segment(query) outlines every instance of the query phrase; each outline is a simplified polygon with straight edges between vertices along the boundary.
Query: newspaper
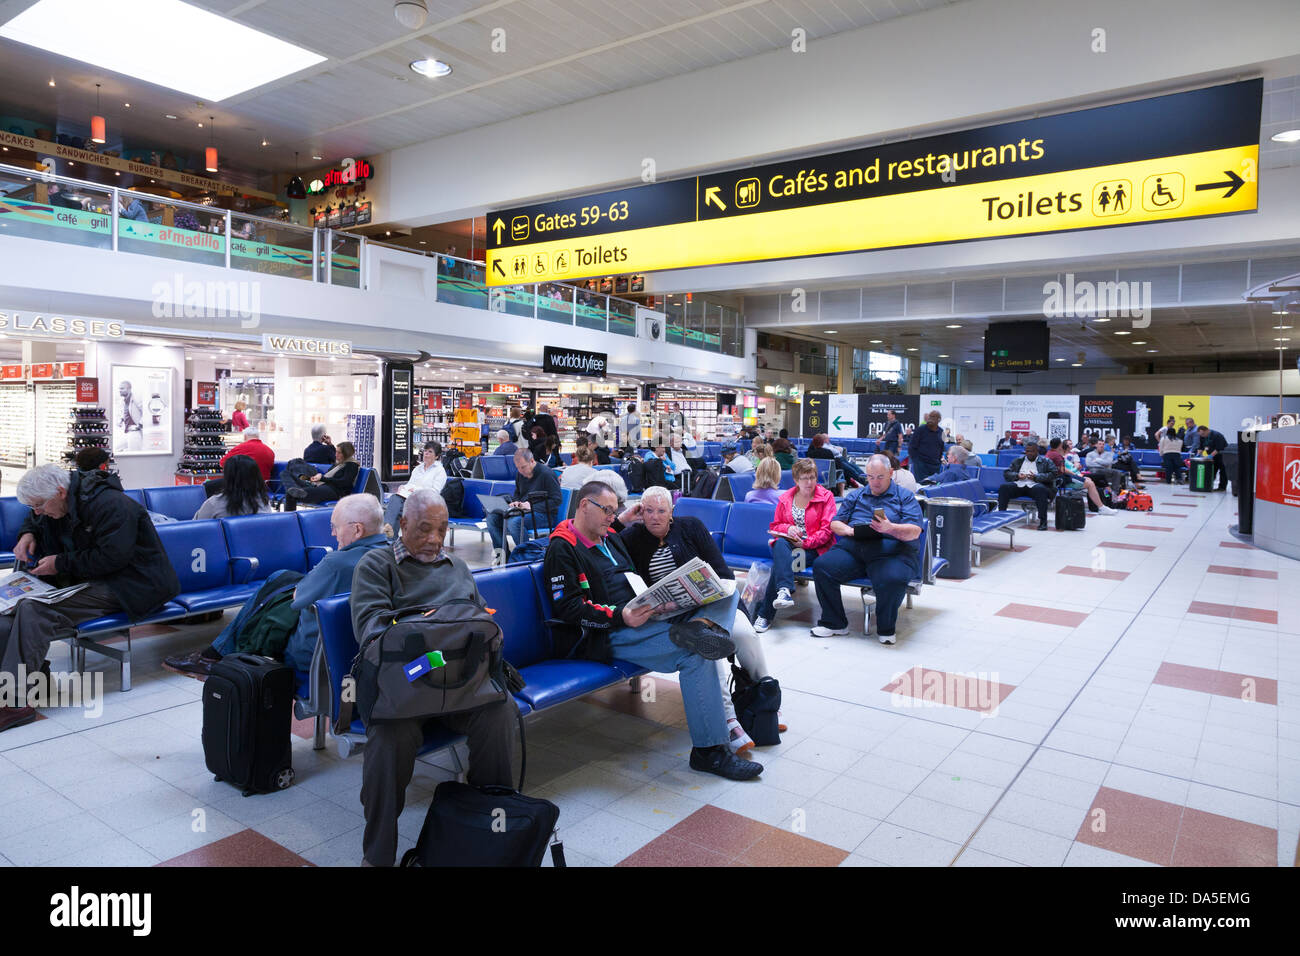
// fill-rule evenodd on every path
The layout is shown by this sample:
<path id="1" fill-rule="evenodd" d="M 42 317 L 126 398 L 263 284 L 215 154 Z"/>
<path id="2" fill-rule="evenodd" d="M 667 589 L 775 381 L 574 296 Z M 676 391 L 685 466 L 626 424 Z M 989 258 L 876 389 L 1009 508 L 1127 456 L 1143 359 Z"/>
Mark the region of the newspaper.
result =
<path id="1" fill-rule="evenodd" d="M 631 610 L 647 605 L 655 609 L 650 619 L 659 620 L 675 616 L 683 611 L 731 596 L 735 588 L 735 580 L 721 579 L 708 563 L 698 557 L 692 559 L 649 588 L 644 588 L 644 582 L 632 575 L 637 596 L 625 606 Z"/>
<path id="2" fill-rule="evenodd" d="M 33 600 L 46 604 L 55 604 L 83 589 L 87 585 L 79 584 L 61 589 L 56 589 L 38 578 L 25 572 L 16 571 L 0 578 L 0 614 L 9 612 L 18 601 L 24 599 Z"/>

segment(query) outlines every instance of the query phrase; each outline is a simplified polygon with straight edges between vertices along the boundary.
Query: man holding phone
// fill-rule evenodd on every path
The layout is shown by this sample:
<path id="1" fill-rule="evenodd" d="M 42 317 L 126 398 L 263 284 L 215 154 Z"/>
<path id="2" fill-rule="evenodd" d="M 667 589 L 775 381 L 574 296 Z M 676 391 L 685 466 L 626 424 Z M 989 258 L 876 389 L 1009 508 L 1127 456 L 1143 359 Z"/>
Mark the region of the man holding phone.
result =
<path id="1" fill-rule="evenodd" d="M 904 600 L 909 582 L 920 577 L 920 558 L 916 542 L 922 531 L 922 512 L 913 494 L 894 482 L 890 460 L 881 454 L 870 457 L 866 470 L 867 487 L 851 492 L 842 502 L 829 529 L 841 538 L 813 567 L 814 580 L 821 611 L 820 620 L 810 633 L 821 638 L 848 634 L 848 623 L 840 591 L 843 583 L 865 576 L 870 578 L 876 598 L 877 636 L 881 644 L 894 644 L 898 612 Z"/>

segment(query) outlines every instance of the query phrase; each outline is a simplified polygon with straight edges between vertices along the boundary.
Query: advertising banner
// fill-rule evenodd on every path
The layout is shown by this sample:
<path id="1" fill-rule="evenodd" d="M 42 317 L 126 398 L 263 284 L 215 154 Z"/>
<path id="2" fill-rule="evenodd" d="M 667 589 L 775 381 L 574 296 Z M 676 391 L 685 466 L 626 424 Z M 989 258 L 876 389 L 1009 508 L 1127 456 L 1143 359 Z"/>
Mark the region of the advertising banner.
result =
<path id="1" fill-rule="evenodd" d="M 1020 395 L 1008 396 L 986 395 L 922 395 L 921 415 L 937 408 L 951 435 L 970 439 L 977 454 L 992 451 L 1009 430 L 1018 442 L 1031 433 L 1046 441 L 1053 437 L 1076 438 L 1079 431 L 1079 397 L 1070 395 Z"/>
<path id="2" fill-rule="evenodd" d="M 914 395 L 870 395 L 862 394 L 858 396 L 858 437 L 880 438 L 888 422 L 887 413 L 892 410 L 904 427 L 919 420 L 920 396 Z"/>
<path id="3" fill-rule="evenodd" d="M 1164 408 L 1164 396 L 1152 396 L 1086 396 L 1081 399 L 1081 417 L 1079 430 L 1116 436 L 1117 438 L 1132 437 L 1135 446 L 1142 448 L 1156 448 L 1155 433 L 1163 424 L 1160 414 Z"/>
<path id="4" fill-rule="evenodd" d="M 1163 411 L 1160 421 L 1162 426 L 1172 415 L 1178 428 L 1183 428 L 1185 419 L 1189 417 L 1193 418 L 1197 424 L 1208 423 L 1210 411 L 1210 395 L 1165 395 L 1163 403 Z"/>
<path id="5" fill-rule="evenodd" d="M 829 396 L 828 407 L 828 423 L 824 431 L 833 438 L 858 437 L 858 396 L 854 394 L 834 394 Z"/>
<path id="6" fill-rule="evenodd" d="M 113 456 L 172 454 L 172 368 L 114 365 L 111 371 Z"/>
<path id="7" fill-rule="evenodd" d="M 218 386 L 216 382 L 198 382 L 196 388 L 196 404 L 199 406 L 215 406 L 217 403 Z"/>
<path id="8" fill-rule="evenodd" d="M 97 404 L 99 400 L 99 379 L 94 377 L 77 377 L 76 382 L 76 402 L 80 404 Z"/>
<path id="9" fill-rule="evenodd" d="M 1255 498 L 1300 509 L 1300 444 L 1276 442 L 1260 442 L 1257 447 L 1257 457 L 1255 479 Z"/>
<path id="10" fill-rule="evenodd" d="M 411 430 L 412 408 L 413 366 L 409 364 L 387 364 L 385 368 L 383 396 L 385 419 L 389 425 L 384 450 L 382 466 L 386 481 L 401 480 L 409 476 L 412 468 L 412 435 Z"/>

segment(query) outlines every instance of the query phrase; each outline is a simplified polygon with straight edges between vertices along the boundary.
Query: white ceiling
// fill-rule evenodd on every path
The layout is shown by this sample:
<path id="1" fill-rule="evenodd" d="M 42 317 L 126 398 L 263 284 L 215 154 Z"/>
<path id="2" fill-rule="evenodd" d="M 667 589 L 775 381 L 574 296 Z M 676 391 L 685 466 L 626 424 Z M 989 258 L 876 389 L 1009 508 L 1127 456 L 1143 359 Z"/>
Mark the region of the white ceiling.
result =
<path id="1" fill-rule="evenodd" d="M 944 6 L 960 0 L 656 0 L 651 4 L 598 0 L 428 0 L 429 18 L 422 30 L 406 33 L 393 16 L 391 0 L 190 0 L 198 5 L 328 57 L 325 63 L 211 106 L 177 93 L 6 40 L 0 40 L 0 113 L 46 120 L 73 118 L 87 125 L 95 103 L 95 84 L 100 82 L 110 135 L 126 133 L 134 143 L 199 151 L 208 144 L 208 115 L 214 116 L 222 161 L 251 172 L 291 167 L 295 149 L 306 161 L 314 153 L 331 162 L 344 156 L 385 151 L 789 46 L 793 28 L 803 28 L 809 40 Z M 203 49 L 200 38 L 178 38 L 173 49 L 140 51 L 144 54 L 220 60 L 220 51 Z M 426 80 L 407 69 L 410 61 L 431 55 L 452 64 L 454 73 L 440 80 Z M 0 22 L 6 22 L 36 0 L 0 0 Z M 506 52 L 491 52 L 493 30 L 504 30 Z M 592 127 L 625 120 L 593 112 Z"/>

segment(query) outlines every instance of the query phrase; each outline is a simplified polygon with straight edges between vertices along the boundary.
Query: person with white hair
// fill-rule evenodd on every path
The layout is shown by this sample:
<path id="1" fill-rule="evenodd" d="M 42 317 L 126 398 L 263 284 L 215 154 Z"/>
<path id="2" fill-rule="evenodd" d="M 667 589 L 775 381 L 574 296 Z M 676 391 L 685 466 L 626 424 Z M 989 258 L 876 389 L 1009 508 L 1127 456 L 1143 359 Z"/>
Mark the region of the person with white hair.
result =
<path id="1" fill-rule="evenodd" d="M 406 483 L 390 497 L 384 511 L 384 523 L 392 528 L 395 535 L 404 504 L 409 495 L 421 488 L 429 488 L 441 494 L 448 477 L 441 460 L 442 448 L 440 443 L 431 440 L 425 443 L 422 453 L 422 460 L 411 472 Z"/>
<path id="2" fill-rule="evenodd" d="M 336 451 L 331 439 L 327 433 L 325 424 L 318 423 L 313 425 L 310 432 L 312 441 L 304 450 L 302 457 L 304 461 L 310 464 L 334 464 Z"/>
<path id="3" fill-rule="evenodd" d="M 609 485 L 618 497 L 620 504 L 628 498 L 628 490 L 624 480 L 615 469 L 597 469 L 594 464 L 594 449 L 589 444 L 579 446 L 574 455 L 574 463 L 564 468 L 560 474 L 560 488 L 576 491 L 589 481 L 593 480 L 602 481 Z"/>
<path id="4" fill-rule="evenodd" d="M 330 530 L 338 545 L 337 549 L 326 554 L 316 566 L 298 580 L 293 591 L 292 609 L 299 614 L 296 626 L 289 634 L 283 653 L 284 662 L 300 671 L 309 671 L 319 632 L 316 616 L 308 610 L 317 601 L 330 596 L 350 592 L 354 569 L 368 551 L 388 545 L 388 541 L 382 530 L 383 514 L 374 495 L 362 493 L 345 496 L 336 503 L 331 513 Z M 164 666 L 179 673 L 205 675 L 210 674 L 212 665 L 226 655 L 236 652 L 240 636 L 247 629 L 249 620 L 260 606 L 251 598 L 209 646 L 192 654 L 164 659 Z M 292 583 L 298 572 L 283 570 L 271 575 L 263 587 Z"/>
<path id="5" fill-rule="evenodd" d="M 674 516 L 671 492 L 665 488 L 657 486 L 647 489 L 638 503 L 631 505 L 618 518 L 623 527 L 618 536 L 624 541 L 637 573 L 650 585 L 697 556 L 707 562 L 722 580 L 734 580 L 735 574 L 727 565 L 711 535 L 700 520 L 692 516 Z M 739 663 L 753 682 L 771 676 L 758 634 L 746 615 L 738 612 L 732 620 L 729 628 Z M 722 698 L 731 752 L 742 755 L 756 745 L 739 723 L 730 695 L 724 692 Z M 719 683 L 725 688 L 731 675 L 729 663 L 724 658 L 717 661 Z"/>
<path id="6" fill-rule="evenodd" d="M 496 438 L 499 443 L 493 454 L 503 456 L 512 456 L 519 446 L 511 438 L 510 432 L 505 429 L 497 430 Z"/>
<path id="7" fill-rule="evenodd" d="M 230 449 L 219 461 L 219 466 L 223 468 L 228 460 L 239 455 L 247 456 L 255 461 L 264 482 L 270 480 L 275 458 L 274 450 L 260 440 L 260 431 L 255 427 L 250 427 L 243 432 L 244 441 Z M 225 489 L 225 477 L 217 477 L 204 482 L 205 495 L 209 498 L 222 493 Z"/>
<path id="8" fill-rule="evenodd" d="M 16 485 L 17 500 L 31 509 L 19 529 L 13 550 L 18 567 L 61 588 L 80 584 L 83 588 L 55 603 L 45 604 L 24 597 L 0 617 L 0 680 L 26 687 L 18 675 L 40 673 L 51 642 L 73 637 L 80 622 L 123 611 L 128 621 L 135 622 L 151 614 L 180 592 L 179 581 L 145 508 L 123 493 L 118 475 L 107 471 L 70 472 L 56 464 L 45 464 L 26 472 Z M 0 706 L 0 731 L 35 720 L 36 714 L 32 707 Z"/>
<path id="9" fill-rule="evenodd" d="M 382 630 L 402 611 L 442 605 L 459 599 L 486 607 L 466 563 L 442 550 L 450 516 L 444 498 L 432 489 L 422 488 L 409 495 L 400 522 L 400 534 L 390 545 L 367 552 L 358 563 L 352 580 L 351 605 L 354 633 L 360 642 Z M 365 820 L 362 842 L 364 866 L 391 866 L 395 862 L 400 815 L 428 719 L 373 721 L 367 728 L 367 741 L 363 751 L 361 797 Z M 472 787 L 513 786 L 512 753 L 517 714 L 513 697 L 507 693 L 503 700 L 468 711 L 430 719 L 435 724 L 468 737 L 469 761 L 467 780 Z"/>

